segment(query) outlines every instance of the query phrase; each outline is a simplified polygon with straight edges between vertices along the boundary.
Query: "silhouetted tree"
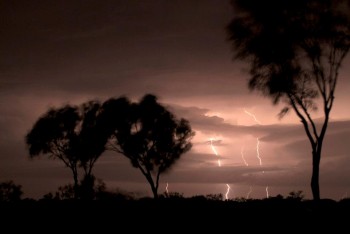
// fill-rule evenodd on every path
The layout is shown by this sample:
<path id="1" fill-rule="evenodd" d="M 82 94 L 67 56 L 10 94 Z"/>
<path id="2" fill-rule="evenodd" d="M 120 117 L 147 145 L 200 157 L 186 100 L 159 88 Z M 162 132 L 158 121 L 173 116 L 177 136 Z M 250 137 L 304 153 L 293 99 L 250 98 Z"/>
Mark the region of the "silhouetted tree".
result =
<path id="1" fill-rule="evenodd" d="M 11 202 L 20 200 L 23 193 L 21 185 L 17 185 L 12 181 L 7 181 L 9 182 L 4 182 L 0 183 L 0 201 Z"/>
<path id="2" fill-rule="evenodd" d="M 75 131 L 76 127 L 81 120 L 77 107 L 67 106 L 57 109 L 51 109 L 37 121 L 30 132 L 26 135 L 26 142 L 29 147 L 30 158 L 42 154 L 46 154 L 55 159 L 57 158 L 64 162 L 67 167 L 70 168 L 73 174 L 74 183 L 74 187 L 77 188 L 79 182 L 78 179 L 78 155 L 74 151 L 74 142 L 76 141 L 77 135 Z"/>
<path id="3" fill-rule="evenodd" d="M 101 120 L 100 115 L 101 107 L 100 103 L 91 101 L 81 105 L 81 113 L 82 119 L 80 131 L 76 140 L 76 153 L 78 156 L 79 162 L 79 166 L 83 168 L 84 172 L 84 176 L 80 183 L 79 190 L 79 195 L 81 198 L 90 200 L 94 198 L 95 194 L 94 188 L 96 177 L 92 174 L 92 170 L 95 163 L 100 156 L 105 150 L 105 146 L 109 136 L 105 132 L 103 120 Z"/>
<path id="4" fill-rule="evenodd" d="M 26 136 L 26 142 L 29 148 L 30 157 L 34 157 L 44 153 L 55 159 L 60 159 L 73 173 L 75 197 L 78 197 L 79 178 L 78 177 L 78 168 L 82 167 L 84 171 L 84 176 L 82 182 L 83 187 L 80 190 L 81 196 L 85 196 L 87 191 L 92 190 L 85 186 L 90 185 L 93 187 L 94 177 L 92 174 L 92 169 L 96 161 L 103 152 L 108 138 L 105 134 L 101 124 L 98 118 L 100 111 L 100 103 L 91 101 L 83 104 L 80 107 L 68 105 L 57 109 L 51 109 L 41 117 L 34 125 L 32 129 Z"/>
<path id="5" fill-rule="evenodd" d="M 126 98 L 114 99 L 108 100 L 104 105 L 104 111 L 111 117 L 115 117 L 115 120 L 111 119 L 114 129 L 109 146 L 110 149 L 122 154 L 129 159 L 133 166 L 141 171 L 147 180 L 151 187 L 154 198 L 158 198 L 158 189 L 160 174 L 169 169 L 182 154 L 190 150 L 191 146 L 190 140 L 194 134 L 192 131 L 188 121 L 184 119 L 177 120 L 173 114 L 160 104 L 155 96 L 148 94 L 138 103 L 130 103 Z"/>
<path id="6" fill-rule="evenodd" d="M 250 0 L 238 0 L 232 1 L 234 12 L 234 17 L 228 27 L 229 38 L 232 42 L 235 58 L 250 62 L 250 76 L 249 87 L 262 92 L 263 94 L 272 98 L 275 105 L 281 100 L 286 106 L 280 111 L 280 118 L 292 109 L 300 119 L 312 148 L 312 170 L 311 187 L 314 200 L 320 200 L 319 179 L 319 167 L 323 142 L 329 121 L 329 117 L 334 101 L 334 95 L 340 66 L 349 49 L 350 42 L 349 19 L 347 13 L 348 6 L 345 1 L 337 1 L 325 0 L 319 1 L 287 0 L 283 1 L 277 0 L 260 1 Z M 316 100 L 322 100 L 323 121 L 317 126 L 315 120 L 311 115 L 312 111 L 316 109 Z"/>

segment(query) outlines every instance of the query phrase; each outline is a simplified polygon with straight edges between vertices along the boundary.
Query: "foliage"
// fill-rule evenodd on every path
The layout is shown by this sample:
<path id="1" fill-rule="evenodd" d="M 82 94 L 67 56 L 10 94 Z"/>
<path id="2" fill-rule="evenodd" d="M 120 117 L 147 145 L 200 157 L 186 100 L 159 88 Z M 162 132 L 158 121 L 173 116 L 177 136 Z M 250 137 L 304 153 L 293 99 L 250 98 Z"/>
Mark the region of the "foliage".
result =
<path id="1" fill-rule="evenodd" d="M 134 167 L 139 168 L 151 186 L 154 197 L 158 197 L 159 174 L 166 172 L 180 157 L 184 153 L 191 149 L 190 140 L 194 134 L 191 129 L 188 121 L 184 119 L 179 120 L 163 106 L 157 102 L 157 98 L 150 94 L 145 96 L 139 103 L 131 103 L 126 97 L 112 98 L 101 104 L 95 101 L 90 101 L 78 106 L 67 105 L 56 109 L 52 108 L 37 120 L 30 132 L 26 136 L 26 142 L 29 149 L 30 158 L 43 154 L 55 159 L 60 159 L 72 172 L 74 181 L 73 190 L 75 198 L 88 199 L 94 199 L 94 186 L 95 178 L 92 173 L 92 169 L 96 161 L 105 150 L 107 142 L 110 149 L 122 154 L 128 158 Z M 71 198 L 72 187 L 63 187 L 55 197 L 62 199 Z M 80 168 L 85 172 L 80 182 L 78 173 Z M 53 197 L 49 193 L 46 198 Z"/>
<path id="2" fill-rule="evenodd" d="M 166 172 L 180 157 L 184 153 L 190 150 L 191 146 L 190 140 L 194 134 L 192 131 L 188 121 L 184 119 L 177 120 L 174 115 L 158 102 L 154 95 L 148 94 L 138 103 L 132 103 L 125 98 L 113 99 L 108 100 L 103 106 L 102 116 L 111 116 L 105 118 L 110 126 L 105 129 L 114 129 L 109 146 L 110 149 L 122 154 L 129 159 L 133 167 L 138 168 L 146 178 L 150 185 L 155 198 L 159 196 L 157 193 L 160 174 Z"/>
<path id="3" fill-rule="evenodd" d="M 208 200 L 215 201 L 222 201 L 223 199 L 223 194 L 219 193 L 220 194 L 208 194 L 204 197 Z"/>
<path id="4" fill-rule="evenodd" d="M 97 180 L 97 184 L 95 179 L 93 176 L 93 178 L 86 179 L 90 181 L 82 181 L 78 186 L 78 197 L 85 200 L 99 200 L 108 198 L 115 197 L 117 193 L 114 193 L 107 191 L 105 183 L 101 180 Z M 75 199 L 75 189 L 73 184 L 65 184 L 67 185 L 60 186 L 56 192 L 54 194 L 50 192 L 50 193 L 44 195 L 43 198 L 45 200 L 68 200 Z M 87 186 L 86 187 L 85 183 L 92 183 L 90 182 L 94 183 Z M 88 192 L 85 190 L 88 189 Z"/>
<path id="5" fill-rule="evenodd" d="M 274 105 L 281 101 L 286 105 L 280 112 L 281 118 L 292 109 L 300 119 L 312 148 L 313 170 L 311 181 L 312 192 L 315 200 L 320 200 L 319 183 L 319 166 L 324 138 L 327 128 L 330 114 L 333 104 L 339 69 L 350 48 L 350 23 L 347 11 L 349 7 L 345 1 L 332 1 L 328 0 L 318 1 L 287 0 L 283 1 L 275 0 L 262 1 L 250 0 L 238 0 L 232 1 L 235 12 L 234 17 L 228 27 L 229 38 L 232 43 L 236 59 L 247 61 L 250 66 L 250 73 L 249 88 L 259 91 L 273 100 Z M 324 117 L 323 121 L 318 128 L 310 113 L 317 109 L 317 102 L 321 98 Z"/>
<path id="6" fill-rule="evenodd" d="M 72 106 L 68 105 L 56 109 L 52 108 L 37 120 L 30 132 L 26 136 L 26 142 L 29 149 L 30 158 L 43 154 L 55 159 L 59 159 L 72 171 L 75 190 L 77 190 L 79 182 L 78 171 L 79 166 L 84 170 L 84 178 L 83 180 L 85 189 L 89 178 L 91 187 L 91 179 L 93 178 L 92 169 L 96 161 L 104 151 L 108 137 L 99 118 L 100 104 L 99 102 L 90 101 L 79 106 Z M 78 191 L 75 191 L 75 196 L 77 197 Z"/>
<path id="7" fill-rule="evenodd" d="M 299 190 L 300 191 L 294 191 L 290 192 L 286 199 L 295 200 L 300 201 L 304 199 L 303 191 Z"/>
<path id="8" fill-rule="evenodd" d="M 57 193 L 56 191 L 54 199 L 61 200 L 73 199 L 75 198 L 75 194 L 74 187 L 72 184 L 66 184 L 68 185 L 61 186 L 59 187 Z"/>
<path id="9" fill-rule="evenodd" d="M 21 200 L 21 197 L 23 193 L 21 185 L 17 185 L 12 181 L 6 181 L 8 182 L 4 182 L 0 183 L 0 201 L 10 202 L 17 201 Z"/>
<path id="10" fill-rule="evenodd" d="M 184 197 L 183 193 L 175 192 L 168 192 L 170 193 L 164 192 L 163 195 L 163 197 L 173 199 L 183 199 Z"/>
<path id="11" fill-rule="evenodd" d="M 234 48 L 236 58 L 249 61 L 251 78 L 249 84 L 250 88 L 259 90 L 271 97 L 276 103 L 287 96 L 285 101 L 289 104 L 289 94 L 295 101 L 302 102 L 305 107 L 311 109 L 315 107 L 313 102 L 314 98 L 323 93 L 329 97 L 336 82 L 337 76 L 336 72 L 349 49 L 349 25 L 348 19 L 340 9 L 339 2 L 323 1 L 285 1 L 271 0 L 263 2 L 254 0 L 237 0 L 233 2 L 236 15 L 228 27 L 229 34 Z M 324 78 L 330 83 L 321 83 Z M 326 90 L 328 84 L 331 89 Z M 288 111 L 284 108 L 283 112 Z"/>

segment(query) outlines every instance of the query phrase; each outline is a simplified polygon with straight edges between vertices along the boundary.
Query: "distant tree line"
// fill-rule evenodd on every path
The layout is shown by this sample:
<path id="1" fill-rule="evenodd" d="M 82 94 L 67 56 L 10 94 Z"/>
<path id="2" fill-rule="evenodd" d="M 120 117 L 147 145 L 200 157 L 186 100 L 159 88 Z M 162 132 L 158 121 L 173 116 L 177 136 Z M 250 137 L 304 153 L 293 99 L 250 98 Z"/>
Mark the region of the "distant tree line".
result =
<path id="1" fill-rule="evenodd" d="M 147 93 L 138 103 L 130 101 L 127 97 L 111 98 L 103 103 L 96 101 L 89 101 L 78 106 L 67 105 L 59 108 L 52 108 L 39 118 L 26 136 L 26 142 L 31 158 L 41 155 L 46 155 L 54 159 L 59 159 L 71 170 L 74 182 L 73 189 L 74 198 L 87 199 L 94 199 L 95 178 L 93 174 L 93 168 L 96 162 L 106 150 L 112 150 L 129 159 L 133 167 L 138 168 L 145 177 L 150 185 L 154 198 L 158 198 L 158 191 L 160 175 L 166 171 L 185 153 L 190 150 L 192 145 L 190 141 L 194 134 L 188 121 L 184 119 L 178 119 L 168 109 L 158 102 L 156 96 Z M 82 172 L 81 179 L 78 175 Z"/>
<path id="2" fill-rule="evenodd" d="M 97 200 L 118 200 L 122 201 L 129 200 L 134 200 L 134 197 L 132 195 L 119 190 L 114 191 L 107 191 L 105 183 L 101 180 L 98 180 L 98 183 L 94 185 L 94 194 L 93 198 Z M 22 186 L 15 183 L 13 180 L 8 181 L 0 182 L 0 202 L 16 202 L 21 200 L 23 195 Z M 223 201 L 223 194 L 217 194 L 197 195 L 187 198 L 186 199 L 182 193 L 175 192 L 171 192 L 160 195 L 159 198 L 163 199 L 174 200 L 181 200 L 214 201 Z M 60 186 L 54 194 L 50 192 L 44 195 L 40 200 L 69 200 L 75 198 L 75 193 L 74 188 L 71 184 L 67 184 L 69 185 Z M 283 200 L 304 201 L 304 196 L 303 191 L 299 190 L 300 191 L 291 191 L 288 196 L 285 197 L 280 194 L 274 197 L 272 196 L 263 200 Z M 235 199 L 230 199 L 230 201 L 241 202 L 246 202 L 255 200 L 257 199 L 250 199 L 242 197 L 238 197 Z M 341 200 L 349 200 L 349 198 L 344 198 Z M 225 200 L 226 203 L 228 200 Z"/>

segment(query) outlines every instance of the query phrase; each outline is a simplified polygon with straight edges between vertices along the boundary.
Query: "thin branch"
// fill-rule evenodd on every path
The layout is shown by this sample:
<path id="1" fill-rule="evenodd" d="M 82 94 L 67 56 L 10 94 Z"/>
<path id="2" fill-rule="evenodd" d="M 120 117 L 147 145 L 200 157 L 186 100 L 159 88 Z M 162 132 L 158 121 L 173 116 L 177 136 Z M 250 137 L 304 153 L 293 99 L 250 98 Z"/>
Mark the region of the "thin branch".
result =
<path id="1" fill-rule="evenodd" d="M 314 122 L 311 117 L 307 109 L 307 108 L 299 98 L 296 98 L 297 103 L 302 109 L 306 116 L 308 120 L 311 125 L 315 139 L 317 139 L 318 135 L 316 126 L 315 126 Z M 303 118 L 305 117 L 302 114 Z M 299 109 L 298 110 L 299 112 Z"/>
<path id="2" fill-rule="evenodd" d="M 320 65 L 318 62 L 319 62 L 319 57 L 316 62 L 314 58 L 311 58 L 313 69 L 313 75 L 314 73 L 316 83 L 319 91 L 324 99 L 326 99 L 325 87 L 325 83 L 320 81 L 324 79 L 322 79 L 319 74 L 321 72 L 319 71 Z"/>
<path id="3" fill-rule="evenodd" d="M 117 143 L 114 143 L 114 144 L 110 142 L 108 142 L 106 146 L 106 149 L 109 150 L 114 151 L 118 153 L 124 154 L 124 150 L 123 152 L 117 145 Z"/>
<path id="4" fill-rule="evenodd" d="M 137 167 L 141 170 L 142 174 L 147 177 L 148 175 L 142 166 L 138 163 L 137 162 Z"/>
<path id="5" fill-rule="evenodd" d="M 311 144 L 313 149 L 316 145 L 316 143 L 311 134 L 310 131 L 308 124 L 305 118 L 300 112 L 297 107 L 295 102 L 293 98 L 289 93 L 288 95 L 291 105 L 299 118 L 301 119 L 301 123 L 302 122 L 306 133 Z"/>

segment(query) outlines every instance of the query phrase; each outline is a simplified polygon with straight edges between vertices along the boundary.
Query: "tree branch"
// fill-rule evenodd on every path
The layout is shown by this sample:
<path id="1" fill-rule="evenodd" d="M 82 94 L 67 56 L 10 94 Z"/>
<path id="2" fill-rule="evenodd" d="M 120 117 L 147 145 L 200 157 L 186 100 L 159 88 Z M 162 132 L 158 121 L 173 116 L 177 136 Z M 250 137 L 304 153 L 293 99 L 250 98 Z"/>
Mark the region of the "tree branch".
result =
<path id="1" fill-rule="evenodd" d="M 311 125 L 315 139 L 317 139 L 318 135 L 316 127 L 313 120 L 312 119 L 307 109 L 307 108 L 299 98 L 295 98 L 297 102 L 297 104 L 301 107 L 307 118 L 307 119 Z M 298 112 L 300 111 L 297 108 Z M 303 116 L 302 114 L 303 118 L 306 118 Z"/>
<path id="2" fill-rule="evenodd" d="M 301 119 L 301 121 L 303 124 L 305 131 L 313 149 L 316 145 L 316 143 L 311 134 L 310 131 L 308 124 L 305 118 L 300 112 L 297 107 L 295 102 L 291 94 L 288 94 L 288 95 L 291 105 L 299 118 Z"/>

